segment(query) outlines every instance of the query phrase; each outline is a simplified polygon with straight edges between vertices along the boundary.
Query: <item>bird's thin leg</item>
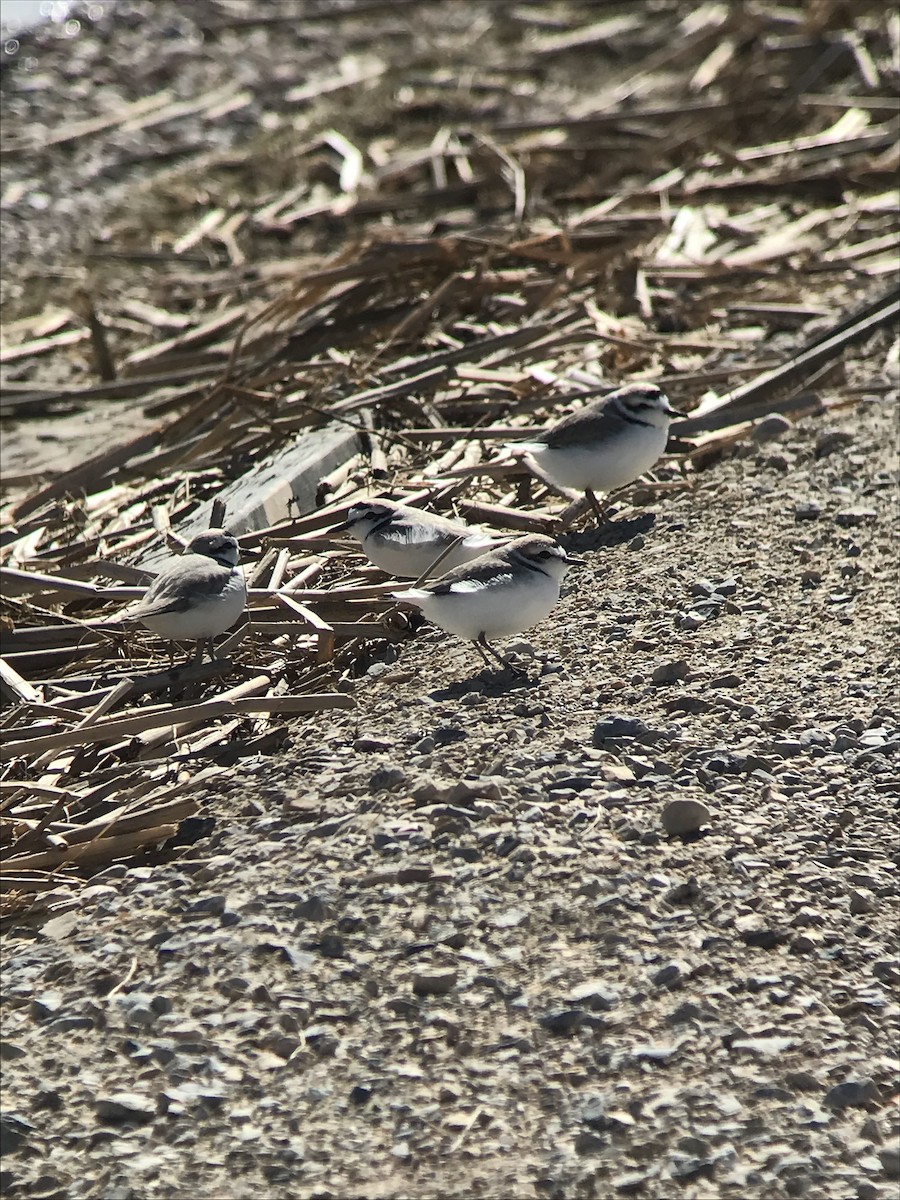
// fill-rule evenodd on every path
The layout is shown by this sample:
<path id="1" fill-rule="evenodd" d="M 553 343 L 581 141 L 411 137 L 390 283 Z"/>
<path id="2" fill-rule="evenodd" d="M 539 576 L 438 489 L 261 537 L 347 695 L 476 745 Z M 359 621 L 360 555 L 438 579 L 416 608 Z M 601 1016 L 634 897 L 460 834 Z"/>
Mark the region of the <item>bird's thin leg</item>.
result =
<path id="1" fill-rule="evenodd" d="M 604 509 L 600 504 L 594 492 L 590 489 L 586 489 L 585 495 L 592 507 L 597 517 L 598 523 L 601 526 L 608 523 L 609 519 Z"/>
<path id="2" fill-rule="evenodd" d="M 493 667 L 493 664 L 483 648 L 487 643 L 483 641 L 483 634 L 472 643 L 483 660 L 489 667 Z"/>
<path id="3" fill-rule="evenodd" d="M 519 668 L 515 666 L 491 646 L 483 633 L 475 640 L 474 644 L 481 654 L 485 661 L 489 666 L 493 665 L 488 657 L 488 653 L 495 660 L 500 663 L 504 669 L 508 669 L 517 674 L 527 674 Z"/>

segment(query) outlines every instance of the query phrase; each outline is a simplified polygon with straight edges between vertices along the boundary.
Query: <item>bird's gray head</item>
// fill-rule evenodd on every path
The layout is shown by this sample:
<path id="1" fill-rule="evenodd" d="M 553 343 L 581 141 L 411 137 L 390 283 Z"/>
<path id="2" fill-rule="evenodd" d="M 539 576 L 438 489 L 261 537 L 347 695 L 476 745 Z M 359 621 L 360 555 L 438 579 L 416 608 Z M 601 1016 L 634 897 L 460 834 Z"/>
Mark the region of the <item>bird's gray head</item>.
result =
<path id="1" fill-rule="evenodd" d="M 336 527 L 336 531 L 349 533 L 361 541 L 369 534 L 374 527 L 396 515 L 400 507 L 393 502 L 382 500 L 367 500 L 354 503 L 349 510 L 345 521 Z"/>
<path id="2" fill-rule="evenodd" d="M 211 529 L 196 535 L 189 543 L 185 552 L 201 554 L 211 558 L 222 565 L 232 567 L 236 566 L 239 560 L 239 547 L 236 539 L 225 529 Z"/>
<path id="3" fill-rule="evenodd" d="M 614 399 L 617 406 L 636 419 L 650 423 L 660 428 L 666 428 L 673 417 L 681 417 L 685 415 L 673 408 L 666 394 L 657 385 L 647 382 L 640 382 L 627 385 L 610 394 L 609 399 Z"/>
<path id="4" fill-rule="evenodd" d="M 505 548 L 507 552 L 517 556 L 523 564 L 544 572 L 561 581 L 571 566 L 581 565 L 583 560 L 570 555 L 553 539 L 544 535 L 530 535 L 515 540 Z"/>

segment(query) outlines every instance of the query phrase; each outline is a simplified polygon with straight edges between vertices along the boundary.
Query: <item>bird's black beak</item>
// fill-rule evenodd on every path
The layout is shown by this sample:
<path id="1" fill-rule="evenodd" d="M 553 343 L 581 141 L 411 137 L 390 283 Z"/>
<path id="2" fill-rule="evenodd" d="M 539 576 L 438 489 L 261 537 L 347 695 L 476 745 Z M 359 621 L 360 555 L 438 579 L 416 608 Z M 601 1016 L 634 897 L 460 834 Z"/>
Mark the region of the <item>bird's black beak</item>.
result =
<path id="1" fill-rule="evenodd" d="M 689 414 L 674 408 L 668 401 L 664 410 L 665 414 L 673 418 L 687 418 Z"/>
<path id="2" fill-rule="evenodd" d="M 567 565 L 582 566 L 586 564 L 586 560 L 583 558 L 571 555 L 567 553 L 564 560 Z"/>

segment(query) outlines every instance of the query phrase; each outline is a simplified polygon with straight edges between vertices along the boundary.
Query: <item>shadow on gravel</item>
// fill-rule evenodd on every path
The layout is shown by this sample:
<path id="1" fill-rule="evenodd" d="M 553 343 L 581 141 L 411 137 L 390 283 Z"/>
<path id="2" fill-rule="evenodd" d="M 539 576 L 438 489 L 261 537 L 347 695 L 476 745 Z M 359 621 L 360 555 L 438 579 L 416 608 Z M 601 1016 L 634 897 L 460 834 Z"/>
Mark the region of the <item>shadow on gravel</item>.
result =
<path id="1" fill-rule="evenodd" d="M 457 681 L 442 688 L 431 691 L 428 695 L 432 700 L 460 700 L 463 696 L 473 693 L 490 697 L 497 697 L 518 692 L 524 692 L 539 685 L 541 680 L 510 669 L 502 670 L 498 667 L 496 671 L 483 670 L 470 678 Z"/>
<path id="2" fill-rule="evenodd" d="M 651 511 L 629 519 L 610 520 L 600 527 L 591 527 L 579 532 L 565 533 L 559 535 L 558 540 L 565 550 L 576 554 L 599 549 L 603 547 L 612 547 L 625 544 L 640 534 L 646 534 L 656 522 L 656 514 Z"/>

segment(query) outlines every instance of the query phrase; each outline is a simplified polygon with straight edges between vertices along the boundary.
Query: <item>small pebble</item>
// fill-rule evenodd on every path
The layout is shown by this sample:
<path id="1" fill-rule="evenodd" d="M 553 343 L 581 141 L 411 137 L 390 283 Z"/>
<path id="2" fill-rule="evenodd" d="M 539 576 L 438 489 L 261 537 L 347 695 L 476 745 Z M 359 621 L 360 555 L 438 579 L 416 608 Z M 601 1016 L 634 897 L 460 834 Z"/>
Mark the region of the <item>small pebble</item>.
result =
<path id="1" fill-rule="evenodd" d="M 638 738 L 650 731 L 648 727 L 641 719 L 617 715 L 612 715 L 599 721 L 595 726 L 592 740 L 594 747 L 600 747 L 606 739 L 620 738 Z"/>
<path id="2" fill-rule="evenodd" d="M 857 888 L 850 891 L 849 902 L 849 912 L 854 915 L 859 915 L 871 912 L 877 909 L 877 901 L 875 896 L 868 890 L 864 888 Z"/>
<path id="3" fill-rule="evenodd" d="M 819 518 L 822 513 L 822 506 L 814 500 L 798 501 L 794 507 L 794 515 L 797 520 L 814 520 Z"/>
<path id="4" fill-rule="evenodd" d="M 651 675 L 651 682 L 657 685 L 673 683 L 687 678 L 690 674 L 690 669 L 683 659 L 662 664 L 654 669 Z"/>
<path id="5" fill-rule="evenodd" d="M 673 960 L 655 971 L 650 978 L 655 986 L 671 989 L 682 985 L 687 968 L 684 963 Z"/>
<path id="6" fill-rule="evenodd" d="M 878 1157 L 885 1175 L 893 1179 L 900 1179 L 900 1139 L 895 1139 L 880 1148 L 878 1152 Z"/>
<path id="7" fill-rule="evenodd" d="M 124 1092 L 105 1097 L 99 1097 L 95 1100 L 94 1109 L 99 1119 L 112 1122 L 139 1121 L 151 1120 L 158 1114 L 155 1102 L 148 1097 L 137 1093 Z"/>
<path id="8" fill-rule="evenodd" d="M 754 442 L 762 443 L 776 439 L 783 436 L 793 428 L 792 422 L 787 418 L 779 414 L 770 414 L 755 423 L 751 435 Z"/>
<path id="9" fill-rule="evenodd" d="M 416 973 L 413 978 L 413 990 L 416 995 L 446 995 L 455 987 L 457 980 L 457 973 L 454 969 L 445 971 L 425 971 Z"/>
<path id="10" fill-rule="evenodd" d="M 539 1023 L 549 1031 L 553 1033 L 566 1035 L 574 1033 L 582 1024 L 586 1015 L 584 1009 L 576 1007 L 552 1011 L 539 1018 Z"/>
<path id="11" fill-rule="evenodd" d="M 835 516 L 835 522 L 842 527 L 854 527 L 877 520 L 877 513 L 875 509 L 867 507 L 858 506 L 839 511 Z"/>
<path id="12" fill-rule="evenodd" d="M 679 799 L 668 802 L 663 810 L 661 818 L 664 829 L 670 835 L 684 835 L 696 832 L 710 821 L 710 811 L 703 803 L 692 799 Z"/>
<path id="13" fill-rule="evenodd" d="M 705 617 L 696 611 L 692 611 L 681 615 L 678 620 L 679 627 L 685 630 L 692 631 L 701 627 L 705 621 Z"/>
<path id="14" fill-rule="evenodd" d="M 876 1099 L 877 1090 L 871 1078 L 862 1080 L 850 1080 L 832 1087 L 826 1094 L 824 1098 L 824 1104 L 832 1109 L 840 1110 L 851 1107 L 864 1107 L 870 1104 Z"/>
<path id="15" fill-rule="evenodd" d="M 619 999 L 619 993 L 607 986 L 604 982 L 594 979 L 577 986 L 570 991 L 566 998 L 574 1006 L 583 1006 L 593 1012 L 608 1011 L 615 1007 Z"/>

